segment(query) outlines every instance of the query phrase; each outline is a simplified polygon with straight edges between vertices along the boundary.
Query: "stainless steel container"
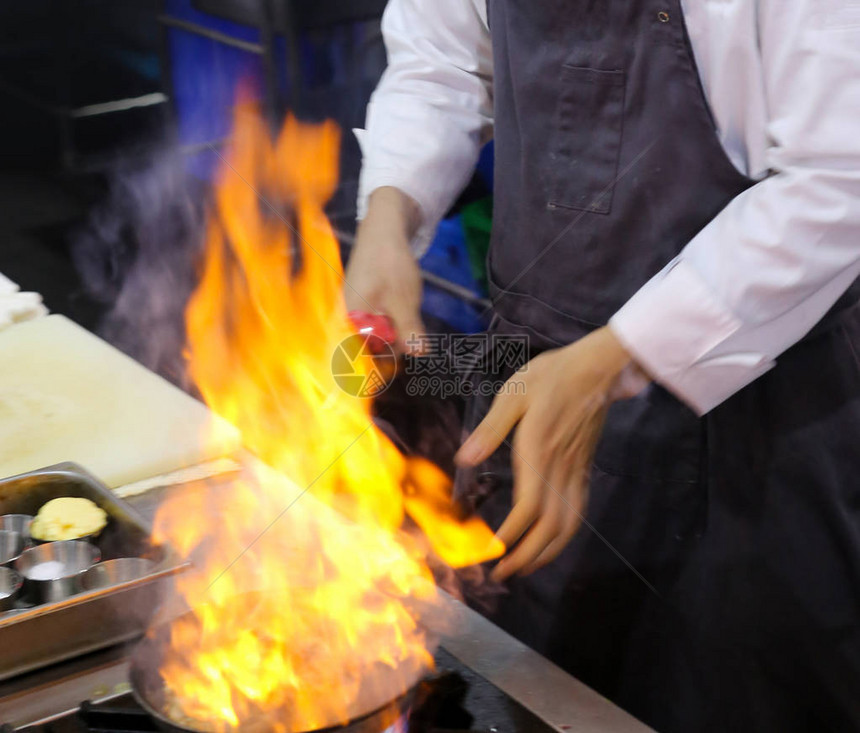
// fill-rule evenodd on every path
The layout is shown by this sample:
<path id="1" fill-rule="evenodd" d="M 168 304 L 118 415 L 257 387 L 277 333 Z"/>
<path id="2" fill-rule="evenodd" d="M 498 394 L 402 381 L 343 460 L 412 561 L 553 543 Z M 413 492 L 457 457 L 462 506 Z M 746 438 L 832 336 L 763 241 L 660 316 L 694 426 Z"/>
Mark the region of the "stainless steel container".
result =
<path id="1" fill-rule="evenodd" d="M 109 587 L 137 580 L 146 576 L 155 570 L 155 563 L 144 558 L 119 558 L 95 564 L 81 575 L 81 585 L 83 590 L 90 590 Z"/>
<path id="2" fill-rule="evenodd" d="M 0 517 L 0 530 L 11 530 L 19 533 L 27 538 L 30 537 L 29 533 L 30 525 L 34 517 L 28 514 L 5 514 Z"/>
<path id="3" fill-rule="evenodd" d="M 134 639 L 141 635 L 159 601 L 161 584 L 187 565 L 168 547 L 151 544 L 151 526 L 127 504 L 75 463 L 66 463 L 0 481 L 0 514 L 35 514 L 44 503 L 57 497 L 76 496 L 90 499 L 107 512 L 110 521 L 96 541 L 103 558 L 146 557 L 156 564 L 154 572 L 136 581 L 118 586 L 82 592 L 58 602 L 23 608 L 19 598 L 16 613 L 0 614 L 0 680 L 99 649 Z"/>
<path id="4" fill-rule="evenodd" d="M 27 547 L 27 541 L 26 537 L 17 531 L 9 530 L 0 530 L 0 566 L 9 565 L 13 564 Z"/>
<path id="5" fill-rule="evenodd" d="M 4 612 L 13 608 L 22 588 L 23 580 L 19 574 L 10 568 L 0 567 L 0 612 Z"/>
<path id="6" fill-rule="evenodd" d="M 74 540 L 45 543 L 24 551 L 15 563 L 15 569 L 25 580 L 26 594 L 36 603 L 49 603 L 61 601 L 83 590 L 81 579 L 81 575 L 101 559 L 101 553 L 97 547 L 87 542 Z"/>

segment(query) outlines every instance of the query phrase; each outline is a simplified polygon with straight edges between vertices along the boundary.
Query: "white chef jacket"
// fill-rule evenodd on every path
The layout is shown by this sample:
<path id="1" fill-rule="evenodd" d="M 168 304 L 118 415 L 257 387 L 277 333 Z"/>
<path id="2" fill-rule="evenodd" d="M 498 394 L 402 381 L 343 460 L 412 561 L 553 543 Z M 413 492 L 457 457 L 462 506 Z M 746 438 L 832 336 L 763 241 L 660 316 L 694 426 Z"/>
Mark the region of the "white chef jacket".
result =
<path id="1" fill-rule="evenodd" d="M 615 334 L 649 374 L 702 415 L 774 366 L 777 356 L 803 337 L 860 273 L 860 0 L 683 0 L 684 14 L 706 95 L 714 114 L 720 140 L 737 169 L 759 182 L 737 197 L 686 246 L 680 255 L 636 293 L 609 322 Z M 424 223 L 415 243 L 417 255 L 425 248 L 442 217 L 471 176 L 482 143 L 492 135 L 492 59 L 485 0 L 391 0 L 382 23 L 390 64 L 369 104 L 366 131 L 357 131 L 364 155 L 359 194 L 359 218 L 365 214 L 369 193 L 381 186 L 395 186 L 418 202 Z"/>

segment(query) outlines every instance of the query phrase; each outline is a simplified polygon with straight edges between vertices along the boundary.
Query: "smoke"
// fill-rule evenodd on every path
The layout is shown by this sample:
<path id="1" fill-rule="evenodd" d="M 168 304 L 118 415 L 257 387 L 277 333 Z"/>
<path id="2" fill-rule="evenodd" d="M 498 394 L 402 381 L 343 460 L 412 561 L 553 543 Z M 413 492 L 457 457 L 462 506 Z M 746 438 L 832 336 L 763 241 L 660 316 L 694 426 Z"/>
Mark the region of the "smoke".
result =
<path id="1" fill-rule="evenodd" d="M 185 173 L 183 157 L 171 150 L 162 150 L 143 163 L 139 160 L 127 160 L 116 165 L 109 175 L 107 196 L 94 210 L 87 224 L 75 237 L 72 250 L 74 262 L 90 295 L 111 309 L 99 327 L 99 335 L 144 365 L 182 387 L 189 388 L 185 374 L 182 353 L 185 337 L 183 312 L 195 282 L 195 271 L 203 240 L 207 187 Z"/>

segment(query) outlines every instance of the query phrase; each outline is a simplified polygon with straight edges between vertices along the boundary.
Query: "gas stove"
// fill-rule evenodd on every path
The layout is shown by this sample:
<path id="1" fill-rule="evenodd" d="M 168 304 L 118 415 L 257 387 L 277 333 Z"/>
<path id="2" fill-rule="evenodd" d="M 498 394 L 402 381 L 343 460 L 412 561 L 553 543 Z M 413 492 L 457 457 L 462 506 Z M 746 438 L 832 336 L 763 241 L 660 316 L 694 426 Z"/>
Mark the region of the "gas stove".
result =
<path id="1" fill-rule="evenodd" d="M 439 649 L 436 655 L 437 672 L 422 685 L 408 720 L 407 733 L 541 733 L 560 730 L 542 721 L 511 697 L 462 663 L 444 649 Z M 155 723 L 127 692 L 104 702 L 83 701 L 78 709 L 50 722 L 22 729 L 36 733 L 82 733 L 92 731 L 107 733 L 127 733 L 159 730 Z M 16 729 L 5 725 L 0 731 L 9 733 Z"/>

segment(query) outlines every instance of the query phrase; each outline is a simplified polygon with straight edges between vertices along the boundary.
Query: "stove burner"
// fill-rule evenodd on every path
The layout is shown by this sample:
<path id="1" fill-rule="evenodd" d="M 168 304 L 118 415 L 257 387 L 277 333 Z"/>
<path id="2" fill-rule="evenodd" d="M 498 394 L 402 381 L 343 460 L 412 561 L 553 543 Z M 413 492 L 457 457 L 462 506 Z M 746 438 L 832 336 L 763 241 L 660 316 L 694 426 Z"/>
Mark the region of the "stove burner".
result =
<path id="1" fill-rule="evenodd" d="M 417 702 L 409 718 L 409 733 L 451 733 L 455 731 L 471 731 L 474 718 L 463 705 L 469 685 L 459 673 L 449 671 L 423 683 L 419 686 Z"/>

